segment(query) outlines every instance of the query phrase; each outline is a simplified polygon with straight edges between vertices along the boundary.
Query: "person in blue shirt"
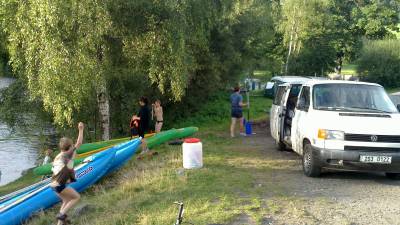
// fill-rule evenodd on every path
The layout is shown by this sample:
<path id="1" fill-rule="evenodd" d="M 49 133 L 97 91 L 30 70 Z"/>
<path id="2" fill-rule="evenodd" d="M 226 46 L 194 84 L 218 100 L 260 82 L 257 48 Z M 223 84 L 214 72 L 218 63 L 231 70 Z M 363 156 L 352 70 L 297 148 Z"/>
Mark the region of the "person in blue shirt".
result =
<path id="1" fill-rule="evenodd" d="M 235 137 L 235 132 L 236 122 L 239 121 L 240 129 L 240 135 L 241 135 L 245 136 L 243 124 L 243 106 L 247 106 L 245 105 L 247 104 L 243 103 L 243 98 L 240 94 L 240 90 L 239 86 L 234 88 L 234 93 L 230 96 L 231 106 L 231 125 L 230 129 L 231 137 Z"/>

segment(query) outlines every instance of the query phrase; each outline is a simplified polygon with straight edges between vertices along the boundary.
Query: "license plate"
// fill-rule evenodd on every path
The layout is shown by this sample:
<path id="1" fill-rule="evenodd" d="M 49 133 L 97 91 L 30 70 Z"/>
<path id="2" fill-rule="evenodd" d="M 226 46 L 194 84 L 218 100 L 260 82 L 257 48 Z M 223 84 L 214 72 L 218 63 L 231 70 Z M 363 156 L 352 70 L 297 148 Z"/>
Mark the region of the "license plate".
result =
<path id="1" fill-rule="evenodd" d="M 391 164 L 392 158 L 391 156 L 377 156 L 365 155 L 361 155 L 360 158 L 360 162 L 367 163 L 372 163 L 387 164 Z"/>

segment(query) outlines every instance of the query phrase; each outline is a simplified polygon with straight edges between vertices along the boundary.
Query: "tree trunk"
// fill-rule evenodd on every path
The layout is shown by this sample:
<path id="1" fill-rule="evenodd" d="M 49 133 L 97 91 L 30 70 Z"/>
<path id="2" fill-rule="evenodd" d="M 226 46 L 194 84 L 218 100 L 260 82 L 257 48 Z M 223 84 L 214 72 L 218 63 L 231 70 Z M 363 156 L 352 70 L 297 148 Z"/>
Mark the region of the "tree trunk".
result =
<path id="1" fill-rule="evenodd" d="M 99 113 L 100 118 L 99 119 L 101 126 L 102 136 L 102 140 L 109 140 L 110 138 L 110 120 L 109 101 L 107 93 L 106 81 L 104 77 L 104 72 L 102 73 L 99 74 L 98 82 L 96 82 L 96 90 Z M 103 58 L 104 52 L 103 54 L 104 49 L 102 45 L 98 45 L 97 48 L 97 56 L 99 65 L 103 64 Z"/>
<path id="2" fill-rule="evenodd" d="M 109 105 L 109 101 L 107 93 L 106 86 L 105 82 L 103 82 L 96 88 L 97 94 L 97 99 L 99 111 L 100 118 L 99 118 L 101 126 L 102 134 L 102 140 L 109 140 L 110 138 L 110 118 Z"/>
<path id="3" fill-rule="evenodd" d="M 291 28 L 290 35 L 289 48 L 286 61 L 285 68 L 285 75 L 288 75 L 288 70 L 290 57 L 292 52 L 293 39 L 293 35 L 295 26 L 295 22 L 294 20 Z"/>

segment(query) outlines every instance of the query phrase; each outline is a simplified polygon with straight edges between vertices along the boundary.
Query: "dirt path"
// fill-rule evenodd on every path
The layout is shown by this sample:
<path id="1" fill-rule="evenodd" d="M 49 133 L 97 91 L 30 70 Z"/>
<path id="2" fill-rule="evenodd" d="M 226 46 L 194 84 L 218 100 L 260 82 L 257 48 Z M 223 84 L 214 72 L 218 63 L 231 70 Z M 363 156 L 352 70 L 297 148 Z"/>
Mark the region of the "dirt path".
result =
<path id="1" fill-rule="evenodd" d="M 259 150 L 262 154 L 262 160 L 272 168 L 266 173 L 255 173 L 255 187 L 261 187 L 264 191 L 260 199 L 267 211 L 261 224 L 380 224 L 400 224 L 400 181 L 389 180 L 382 173 L 328 172 L 324 173 L 321 178 L 309 178 L 303 175 L 301 168 L 301 158 L 292 151 L 279 152 L 275 149 L 274 142 L 270 136 L 266 122 L 253 128 L 256 134 L 251 137 L 243 138 L 243 144 Z M 247 215 L 240 215 L 235 224 L 254 224 L 253 221 L 244 222 Z"/>

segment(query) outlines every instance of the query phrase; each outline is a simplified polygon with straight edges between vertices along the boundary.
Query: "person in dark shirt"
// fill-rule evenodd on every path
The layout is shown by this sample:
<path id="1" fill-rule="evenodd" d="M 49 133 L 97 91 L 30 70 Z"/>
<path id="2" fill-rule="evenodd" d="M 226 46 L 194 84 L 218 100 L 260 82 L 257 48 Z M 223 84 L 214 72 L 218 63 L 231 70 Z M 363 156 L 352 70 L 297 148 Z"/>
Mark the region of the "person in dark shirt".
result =
<path id="1" fill-rule="evenodd" d="M 245 106 L 248 104 L 243 103 L 243 98 L 240 94 L 240 87 L 235 87 L 234 89 L 234 93 L 230 96 L 231 106 L 231 125 L 230 129 L 231 137 L 235 137 L 235 130 L 236 122 L 239 121 L 240 129 L 240 135 L 245 136 L 243 124 L 243 106 Z"/>
<path id="2" fill-rule="evenodd" d="M 149 151 L 145 138 L 145 134 L 148 132 L 150 125 L 151 112 L 148 106 L 148 100 L 146 97 L 142 96 L 139 100 L 140 108 L 139 112 L 135 118 L 135 119 L 139 121 L 138 131 L 138 135 L 142 138 L 142 150 L 141 154 L 138 159 L 141 159 L 143 154 L 148 153 Z"/>
<path id="3" fill-rule="evenodd" d="M 144 139 L 145 133 L 147 133 L 149 129 L 151 113 L 149 108 L 148 105 L 148 99 L 145 97 L 141 97 L 139 101 L 140 106 L 140 110 L 139 111 L 138 116 L 137 116 L 140 122 L 139 123 L 138 135 Z"/>

